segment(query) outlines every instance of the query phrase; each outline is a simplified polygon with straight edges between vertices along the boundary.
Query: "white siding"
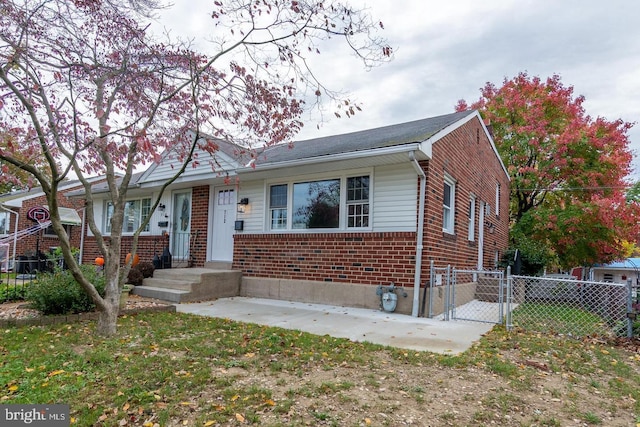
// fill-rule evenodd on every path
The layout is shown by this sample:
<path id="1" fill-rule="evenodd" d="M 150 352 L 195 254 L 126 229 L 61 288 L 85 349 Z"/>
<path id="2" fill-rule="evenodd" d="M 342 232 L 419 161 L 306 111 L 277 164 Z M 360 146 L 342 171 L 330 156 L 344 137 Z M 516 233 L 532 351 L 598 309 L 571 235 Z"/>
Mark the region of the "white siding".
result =
<path id="1" fill-rule="evenodd" d="M 372 209 L 371 225 L 374 232 L 387 231 L 416 231 L 417 199 L 417 176 L 415 171 L 408 162 L 407 164 L 378 166 L 373 171 L 372 190 L 370 202 Z M 244 214 L 239 213 L 237 219 L 244 220 L 244 233 L 255 233 L 268 232 L 267 221 L 268 208 L 266 204 L 266 188 L 264 180 L 247 181 L 241 180 L 238 198 L 249 197 L 249 207 Z M 314 175 L 305 175 L 303 179 L 310 180 L 314 179 Z M 318 176 L 326 179 L 327 173 Z"/>
<path id="2" fill-rule="evenodd" d="M 416 231 L 417 227 L 417 174 L 408 162 L 407 164 L 376 167 L 374 171 L 373 198 L 373 231 Z"/>
<path id="3" fill-rule="evenodd" d="M 264 231 L 264 227 L 265 221 L 264 217 L 265 207 L 265 186 L 264 181 L 260 180 L 261 181 L 241 181 L 238 193 L 238 200 L 245 197 L 249 199 L 249 204 L 245 214 L 237 213 L 237 220 L 244 220 L 244 231 L 239 233 L 260 233 Z"/>
<path id="4" fill-rule="evenodd" d="M 214 160 L 210 154 L 200 149 L 196 149 L 194 153 L 194 159 L 199 162 L 198 167 L 193 167 L 193 163 L 187 166 L 187 167 L 181 176 L 181 180 L 188 178 L 214 174 L 224 171 L 234 171 L 237 167 L 237 163 L 227 155 L 221 152 L 215 154 L 215 162 L 212 167 L 211 162 Z M 147 172 L 141 181 L 146 182 L 163 182 L 174 176 L 182 165 L 174 156 L 166 156 L 161 162 L 156 165 L 151 166 L 152 169 Z"/>

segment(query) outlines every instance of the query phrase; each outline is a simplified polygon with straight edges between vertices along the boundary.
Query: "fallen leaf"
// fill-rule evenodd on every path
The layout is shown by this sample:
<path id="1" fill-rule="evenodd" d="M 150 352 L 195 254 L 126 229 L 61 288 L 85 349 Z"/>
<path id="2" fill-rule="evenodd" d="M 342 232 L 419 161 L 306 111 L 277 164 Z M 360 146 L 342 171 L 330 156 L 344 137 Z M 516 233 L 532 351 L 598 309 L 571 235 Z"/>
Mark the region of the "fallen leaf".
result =
<path id="1" fill-rule="evenodd" d="M 65 372 L 64 370 L 56 370 L 51 372 L 47 375 L 50 377 L 51 377 L 61 374 Z"/>
<path id="2" fill-rule="evenodd" d="M 244 423 L 245 419 L 246 418 L 242 415 L 238 413 L 236 413 L 235 416 L 238 422 Z"/>
<path id="3" fill-rule="evenodd" d="M 210 420 L 208 421 L 207 421 L 204 423 L 204 427 L 208 427 L 212 426 L 215 422 Z"/>

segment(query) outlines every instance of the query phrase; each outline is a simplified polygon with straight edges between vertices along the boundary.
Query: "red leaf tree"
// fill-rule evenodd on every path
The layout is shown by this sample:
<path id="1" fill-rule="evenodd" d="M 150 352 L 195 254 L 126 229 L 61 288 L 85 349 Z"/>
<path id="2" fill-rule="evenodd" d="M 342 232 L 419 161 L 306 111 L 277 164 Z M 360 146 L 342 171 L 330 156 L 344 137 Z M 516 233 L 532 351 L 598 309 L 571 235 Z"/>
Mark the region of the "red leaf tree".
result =
<path id="1" fill-rule="evenodd" d="M 307 57 L 319 53 L 318 45 L 328 39 L 343 40 L 368 68 L 390 57 L 391 49 L 376 35 L 381 25 L 372 21 L 368 14 L 337 2 L 306 1 L 290 2 L 235 0 L 213 2 L 211 33 L 202 37 L 212 41 L 213 53 L 209 56 L 196 52 L 190 45 L 166 40 L 162 42 L 149 33 L 146 17 L 153 0 L 132 1 L 123 4 L 108 0 L 4 0 L 0 5 L 0 135 L 0 163 L 26 172 L 37 181 L 47 197 L 53 228 L 58 235 L 63 255 L 73 275 L 95 301 L 100 314 L 97 329 L 102 336 L 115 334 L 119 293 L 130 266 L 119 266 L 124 208 L 132 173 L 137 166 L 157 160 L 164 151 L 173 150 L 183 165 L 165 184 L 151 208 L 155 209 L 165 188 L 190 165 L 206 163 L 216 172 L 216 140 L 200 138 L 202 130 L 216 138 L 231 140 L 243 145 L 248 152 L 291 139 L 302 128 L 301 114 L 314 103 L 305 103 L 306 99 L 338 101 L 348 116 L 358 108 L 324 86 L 307 66 Z M 83 275 L 72 255 L 69 242 L 57 212 L 57 188 L 72 172 L 83 182 L 86 193 L 86 217 L 105 261 L 107 284 L 104 299 Z M 109 245 L 95 221 L 91 185 L 88 176 L 104 175 L 113 207 Z M 196 146 L 210 153 L 212 158 L 194 160 L 193 155 Z M 147 219 L 134 234 L 134 253 L 140 231 L 146 226 Z"/>
<path id="2" fill-rule="evenodd" d="M 563 85 L 559 76 L 554 75 L 545 81 L 522 72 L 512 79 L 505 79 L 501 88 L 488 82 L 481 90 L 481 98 L 470 106 L 480 111 L 487 124 L 491 126 L 497 148 L 509 172 L 511 179 L 511 203 L 510 214 L 515 235 L 534 239 L 553 248 L 563 266 L 586 265 L 610 261 L 624 255 L 624 240 L 636 241 L 638 233 L 638 203 L 625 203 L 626 178 L 631 170 L 632 155 L 629 148 L 628 131 L 632 125 L 621 120 L 609 121 L 602 117 L 592 118 L 583 109 L 584 96 L 574 96 L 572 87 Z M 455 108 L 462 111 L 469 107 L 462 99 Z"/>

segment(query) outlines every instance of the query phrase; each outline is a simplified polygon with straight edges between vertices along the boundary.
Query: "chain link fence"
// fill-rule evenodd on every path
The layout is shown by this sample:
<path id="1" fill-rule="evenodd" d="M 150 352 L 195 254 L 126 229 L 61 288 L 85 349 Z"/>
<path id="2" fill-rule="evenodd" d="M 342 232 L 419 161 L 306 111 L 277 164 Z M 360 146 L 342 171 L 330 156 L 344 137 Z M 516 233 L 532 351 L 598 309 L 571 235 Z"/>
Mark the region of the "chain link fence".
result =
<path id="1" fill-rule="evenodd" d="M 577 338 L 587 336 L 610 336 L 631 337 L 640 334 L 640 319 L 636 320 L 636 315 L 640 309 L 640 298 L 638 285 L 630 282 L 626 284 L 577 280 L 571 276 L 559 277 L 541 277 L 510 275 L 500 271 L 468 270 L 436 267 L 431 263 L 431 279 L 427 289 L 428 305 L 424 312 L 426 316 L 445 320 L 470 321 L 503 324 L 509 329 L 517 328 L 531 332 L 558 334 Z"/>
<path id="2" fill-rule="evenodd" d="M 584 281 L 571 278 L 515 276 L 508 277 L 511 294 L 511 305 L 512 309 L 509 327 L 517 327 L 533 332 L 560 334 L 574 337 L 611 335 L 628 336 L 629 328 L 632 319 L 629 318 L 633 311 L 632 296 L 633 287 L 629 284 Z"/>

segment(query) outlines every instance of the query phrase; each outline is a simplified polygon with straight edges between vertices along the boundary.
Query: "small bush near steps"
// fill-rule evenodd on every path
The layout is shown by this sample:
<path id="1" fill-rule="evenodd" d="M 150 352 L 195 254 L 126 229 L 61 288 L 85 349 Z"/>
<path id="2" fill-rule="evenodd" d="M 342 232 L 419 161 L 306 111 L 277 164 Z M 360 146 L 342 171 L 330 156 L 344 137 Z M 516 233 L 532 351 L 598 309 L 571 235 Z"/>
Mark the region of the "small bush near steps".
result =
<path id="1" fill-rule="evenodd" d="M 38 280 L 30 284 L 26 292 L 26 299 L 34 309 L 38 310 L 44 315 L 71 314 L 94 311 L 95 305 L 83 288 L 75 280 L 69 271 L 59 269 L 51 273 L 45 273 L 38 275 Z M 85 276 L 96 288 L 100 295 L 104 297 L 105 287 L 105 281 L 104 276 L 96 271 L 94 266 L 88 265 L 80 265 L 80 268 Z"/>
<path id="2" fill-rule="evenodd" d="M 141 262 L 131 268 L 127 277 L 127 283 L 136 286 L 142 285 L 143 279 L 152 277 L 155 269 L 152 263 L 148 262 Z"/>
<path id="3" fill-rule="evenodd" d="M 144 277 L 143 273 L 136 267 L 131 268 L 128 274 L 126 283 L 131 285 L 138 286 L 142 285 L 142 284 Z"/>
<path id="4" fill-rule="evenodd" d="M 154 272 L 155 268 L 151 262 L 141 262 L 134 267 L 134 268 L 138 269 L 142 274 L 144 278 L 148 278 L 153 277 Z"/>

